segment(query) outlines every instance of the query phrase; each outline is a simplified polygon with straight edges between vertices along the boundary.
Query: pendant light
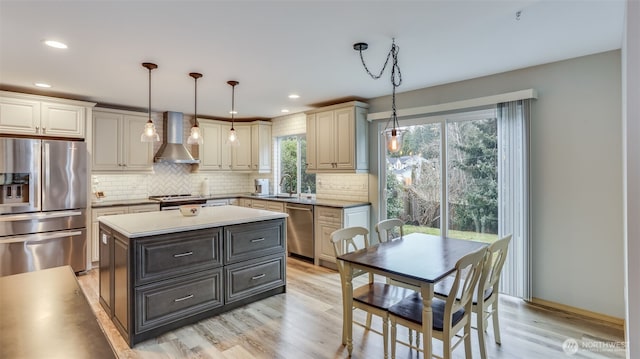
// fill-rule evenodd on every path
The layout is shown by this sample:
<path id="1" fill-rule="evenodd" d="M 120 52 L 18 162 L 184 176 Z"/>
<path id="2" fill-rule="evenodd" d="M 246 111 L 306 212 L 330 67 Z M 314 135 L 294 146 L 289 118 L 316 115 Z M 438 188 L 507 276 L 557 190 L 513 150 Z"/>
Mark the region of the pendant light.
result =
<path id="1" fill-rule="evenodd" d="M 234 80 L 226 82 L 231 86 L 232 86 L 232 104 L 231 113 L 230 111 L 232 123 L 228 138 L 228 143 L 235 146 L 239 145 L 239 140 L 236 132 L 234 126 L 234 116 L 236 112 L 235 109 L 235 86 L 239 84 L 239 82 L 237 81 L 232 81 Z"/>
<path id="2" fill-rule="evenodd" d="M 354 50 L 359 51 L 362 64 L 368 74 L 374 79 L 379 79 L 389 63 L 389 59 L 392 58 L 391 73 L 392 95 L 392 114 L 383 133 L 385 136 L 388 152 L 395 153 L 401 150 L 402 144 L 402 137 L 405 131 L 399 128 L 399 126 L 396 111 L 396 89 L 402 82 L 402 78 L 398 62 L 399 47 L 395 43 L 395 39 L 393 39 L 391 48 L 387 55 L 386 60 L 379 74 L 375 75 L 371 73 L 365 63 L 362 52 L 368 48 L 368 43 L 357 43 L 353 45 Z M 392 128 L 388 128 L 390 121 L 392 125 Z"/>
<path id="3" fill-rule="evenodd" d="M 203 76 L 201 73 L 188 73 L 194 80 L 194 93 L 195 91 L 194 100 L 194 124 L 190 131 L 190 135 L 187 140 L 188 145 L 203 145 L 203 138 L 199 126 L 197 116 L 197 80 Z"/>
<path id="4" fill-rule="evenodd" d="M 155 64 L 151 63 L 142 63 L 142 66 L 148 69 L 149 75 L 149 99 L 148 116 L 148 120 L 141 135 L 141 142 L 156 142 L 160 140 L 157 132 L 153 122 L 151 118 L 151 71 L 159 66 Z"/>

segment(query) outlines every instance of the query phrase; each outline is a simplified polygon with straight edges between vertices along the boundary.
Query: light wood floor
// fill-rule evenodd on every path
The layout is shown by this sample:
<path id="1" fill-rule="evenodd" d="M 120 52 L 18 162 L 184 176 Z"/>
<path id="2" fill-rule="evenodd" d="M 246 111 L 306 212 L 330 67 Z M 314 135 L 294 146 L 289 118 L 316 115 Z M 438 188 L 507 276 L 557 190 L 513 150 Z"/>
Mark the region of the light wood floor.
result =
<path id="1" fill-rule="evenodd" d="M 123 340 L 98 303 L 98 274 L 96 269 L 78 277 L 80 284 L 119 358 L 296 358 L 347 358 L 347 352 L 341 343 L 342 308 L 339 273 L 289 257 L 287 269 L 287 293 L 275 296 L 165 334 L 157 338 L 140 343 L 131 349 Z M 573 338 L 579 342 L 598 343 L 593 346 L 624 341 L 622 329 L 600 322 L 528 304 L 518 299 L 502 296 L 500 311 L 502 346 L 493 343 L 493 332 L 490 327 L 487 337 L 488 358 L 544 358 L 625 358 L 622 350 L 607 351 L 600 349 L 585 350 L 581 348 L 575 355 L 567 356 L 561 347 L 566 339 Z M 354 345 L 353 358 L 382 358 L 382 337 L 374 333 L 367 333 L 360 327 L 354 325 Z M 399 345 L 397 357 L 402 359 L 424 357 Z M 472 334 L 474 352 L 473 357 L 479 358 L 476 330 Z M 461 344 L 454 352 L 454 358 L 464 358 L 464 349 Z M 434 353 L 442 353 L 439 340 L 434 340 Z M 399 327 L 398 332 L 406 337 L 407 329 Z M 353 316 L 362 320 L 364 316 L 359 311 Z M 374 321 L 379 329 L 382 325 Z"/>

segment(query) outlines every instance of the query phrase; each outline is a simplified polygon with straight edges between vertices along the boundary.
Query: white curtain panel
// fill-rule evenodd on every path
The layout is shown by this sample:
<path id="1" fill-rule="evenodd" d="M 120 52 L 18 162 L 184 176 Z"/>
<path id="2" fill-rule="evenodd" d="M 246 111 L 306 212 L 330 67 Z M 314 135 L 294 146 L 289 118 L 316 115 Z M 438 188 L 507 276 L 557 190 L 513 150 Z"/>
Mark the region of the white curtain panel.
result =
<path id="1" fill-rule="evenodd" d="M 530 100 L 520 100 L 497 104 L 498 124 L 498 194 L 498 235 L 502 237 L 509 234 L 513 236 L 501 278 L 500 287 L 500 292 L 527 300 L 531 300 L 531 254 L 530 217 L 529 164 Z"/>

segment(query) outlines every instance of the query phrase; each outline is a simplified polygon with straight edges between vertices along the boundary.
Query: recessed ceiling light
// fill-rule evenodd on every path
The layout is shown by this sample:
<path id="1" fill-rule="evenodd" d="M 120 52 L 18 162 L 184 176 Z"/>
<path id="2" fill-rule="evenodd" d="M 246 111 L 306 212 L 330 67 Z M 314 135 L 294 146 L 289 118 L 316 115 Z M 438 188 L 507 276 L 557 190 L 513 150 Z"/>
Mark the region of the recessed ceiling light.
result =
<path id="1" fill-rule="evenodd" d="M 296 99 L 300 97 L 298 94 L 290 94 L 288 97 L 291 99 Z"/>
<path id="2" fill-rule="evenodd" d="M 229 111 L 229 114 L 237 114 L 238 112 L 234 110 L 235 111 Z"/>
<path id="3" fill-rule="evenodd" d="M 43 88 L 51 88 L 51 85 L 50 85 L 46 83 L 41 82 L 37 82 L 33 84 L 35 85 L 35 86 Z"/>
<path id="4" fill-rule="evenodd" d="M 55 48 L 62 49 L 67 49 L 68 47 L 67 45 L 61 42 L 56 41 L 52 40 L 45 40 L 44 43 L 48 46 Z"/>
<path id="5" fill-rule="evenodd" d="M 281 109 L 281 112 L 284 113 L 288 113 L 289 111 L 289 109 Z"/>

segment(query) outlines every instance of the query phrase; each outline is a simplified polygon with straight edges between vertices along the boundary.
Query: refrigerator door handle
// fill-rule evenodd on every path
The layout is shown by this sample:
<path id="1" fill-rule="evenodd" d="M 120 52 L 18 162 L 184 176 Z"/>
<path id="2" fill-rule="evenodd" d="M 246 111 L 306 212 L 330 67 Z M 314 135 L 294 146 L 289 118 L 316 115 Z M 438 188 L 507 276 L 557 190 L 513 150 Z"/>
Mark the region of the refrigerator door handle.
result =
<path id="1" fill-rule="evenodd" d="M 25 220 L 36 220 L 57 218 L 82 215 L 82 211 L 58 211 L 54 212 L 32 213 L 25 214 L 7 215 L 0 216 L 0 222 L 9 222 Z"/>
<path id="2" fill-rule="evenodd" d="M 79 231 L 65 231 L 63 232 L 55 232 L 34 234 L 28 235 L 24 235 L 13 237 L 8 237 L 1 240 L 0 239 L 0 243 L 5 244 L 10 243 L 31 242 L 31 243 L 44 241 L 54 239 L 67 237 L 78 236 L 83 233 Z"/>
<path id="3" fill-rule="evenodd" d="M 49 190 L 50 186 L 50 174 L 49 176 L 50 170 L 50 147 L 49 143 L 45 142 L 44 143 L 44 151 L 43 149 L 44 161 L 45 167 L 43 171 L 43 177 L 45 177 L 45 181 L 44 188 Z"/>

